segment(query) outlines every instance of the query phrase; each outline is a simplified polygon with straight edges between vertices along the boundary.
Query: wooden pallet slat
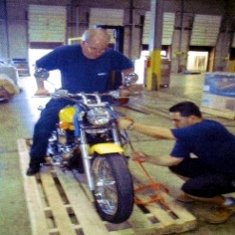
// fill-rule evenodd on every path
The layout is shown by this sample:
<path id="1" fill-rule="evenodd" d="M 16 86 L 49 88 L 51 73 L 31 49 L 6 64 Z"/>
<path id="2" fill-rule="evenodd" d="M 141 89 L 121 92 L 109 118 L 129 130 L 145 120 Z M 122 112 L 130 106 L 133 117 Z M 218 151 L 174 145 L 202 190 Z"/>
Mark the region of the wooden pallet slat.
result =
<path id="1" fill-rule="evenodd" d="M 159 220 L 159 228 L 165 227 L 164 228 L 164 233 L 162 234 L 168 234 L 178 232 L 182 232 L 190 230 L 194 227 L 196 226 L 195 216 L 194 216 L 184 208 L 176 203 L 174 199 L 163 190 L 158 190 L 157 192 L 151 188 L 148 189 L 149 193 L 148 194 L 142 193 L 137 193 L 137 195 L 136 195 L 141 201 L 145 201 L 145 202 L 149 200 L 151 196 L 157 196 L 163 200 L 161 203 L 161 201 L 154 203 L 147 204 L 145 207 L 153 217 Z M 145 185 L 145 184 L 142 180 L 135 176 L 134 177 L 134 181 L 138 188 L 141 185 Z M 165 207 L 167 206 L 168 208 Z"/>
<path id="2" fill-rule="evenodd" d="M 174 201 L 167 193 L 160 192 L 169 207 L 168 209 L 164 208 L 157 202 L 142 206 L 135 205 L 131 216 L 127 221 L 119 224 L 113 224 L 101 220 L 94 207 L 91 194 L 84 183 L 71 171 L 63 171 L 57 167 L 44 167 L 37 177 L 27 177 L 25 173 L 28 166 L 29 157 L 27 141 L 21 138 L 18 142 L 18 148 L 26 198 L 32 230 L 32 235 L 89 235 L 93 234 L 98 235 L 151 235 L 156 234 L 160 235 L 184 232 L 196 228 L 196 218 L 186 210 L 179 206 Z M 150 195 L 143 194 L 137 196 L 146 199 Z"/>
<path id="3" fill-rule="evenodd" d="M 41 173 L 40 178 L 44 187 L 43 187 L 45 191 L 46 197 L 53 213 L 53 217 L 57 226 L 59 234 L 65 234 L 76 235 L 75 231 L 69 218 L 67 214 L 67 211 L 61 199 L 57 189 L 56 188 L 53 179 L 50 174 L 42 174 Z"/>
<path id="4" fill-rule="evenodd" d="M 73 204 L 74 211 L 78 218 L 81 225 L 84 229 L 85 234 L 92 234 L 92 232 L 96 231 L 96 235 L 102 235 L 107 233 L 107 229 L 105 229 L 105 227 L 102 221 L 101 221 L 96 213 L 94 213 L 94 209 L 91 202 L 87 199 L 82 190 L 77 181 L 70 179 L 73 179 L 72 173 L 67 171 L 68 172 L 62 172 L 57 169 L 56 172 L 59 177 L 70 202 Z"/>
<path id="5" fill-rule="evenodd" d="M 40 234 L 48 234 L 48 228 L 45 216 L 44 215 L 43 205 L 40 196 L 39 192 L 37 189 L 37 184 L 34 178 L 25 176 L 25 173 L 27 169 L 29 161 L 28 148 L 24 139 L 19 139 L 17 145 L 18 143 L 19 156 L 21 169 L 22 171 L 22 175 L 24 183 L 24 187 L 28 209 L 29 214 L 30 218 L 32 233 L 33 235 Z"/>

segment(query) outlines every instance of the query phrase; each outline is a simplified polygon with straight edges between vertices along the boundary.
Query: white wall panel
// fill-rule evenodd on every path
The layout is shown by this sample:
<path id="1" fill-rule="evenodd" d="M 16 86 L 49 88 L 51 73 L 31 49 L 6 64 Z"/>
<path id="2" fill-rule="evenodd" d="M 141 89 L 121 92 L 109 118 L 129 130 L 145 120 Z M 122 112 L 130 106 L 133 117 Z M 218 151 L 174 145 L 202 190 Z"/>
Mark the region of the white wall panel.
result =
<path id="1" fill-rule="evenodd" d="M 163 15 L 163 21 L 162 40 L 162 45 L 170 45 L 172 44 L 172 40 L 174 28 L 175 20 L 175 13 L 164 12 Z M 150 12 L 151 11 L 147 11 L 145 15 L 144 29 L 143 34 L 143 44 L 149 44 L 149 38 L 151 27 L 155 27 L 153 26 L 150 27 L 151 18 L 150 20 L 151 15 Z"/>
<path id="2" fill-rule="evenodd" d="M 120 9 L 112 9 L 96 8 L 92 8 L 90 9 L 89 28 L 94 27 L 97 25 L 106 25 L 119 26 L 123 26 L 124 16 L 124 10 Z M 115 41 L 113 32 L 112 28 L 107 30 L 111 36 L 111 43 L 114 43 Z"/>
<path id="3" fill-rule="evenodd" d="M 35 5 L 29 5 L 29 15 L 28 13 L 29 21 L 29 42 L 65 42 L 66 32 L 66 8 L 62 6 L 55 6 Z"/>
<path id="4" fill-rule="evenodd" d="M 218 36 L 220 26 L 221 22 L 221 16 L 211 15 L 202 15 L 196 14 L 194 20 L 193 27 L 190 44 L 192 46 L 215 46 Z"/>
<path id="5" fill-rule="evenodd" d="M 110 25 L 119 26 L 123 26 L 124 12 L 124 10 L 120 9 L 113 9 L 95 8 L 91 8 L 90 11 L 89 26 L 91 27 L 99 24 L 100 25 Z"/>
<path id="6" fill-rule="evenodd" d="M 10 57 L 13 58 L 19 57 L 18 58 L 23 57 L 20 55 L 24 55 L 27 50 L 27 44 L 25 35 L 27 35 L 27 33 L 26 28 L 24 24 L 14 22 L 14 24 L 11 23 L 9 29 L 8 28 L 9 40 L 9 44 L 11 45 L 15 45 L 13 46 L 18 49 L 12 50 L 14 49 L 10 49 Z"/>
<path id="7" fill-rule="evenodd" d="M 169 13 L 165 12 L 163 16 L 163 23 L 162 40 L 162 45 L 171 45 L 172 43 L 173 34 L 175 21 L 175 13 Z"/>

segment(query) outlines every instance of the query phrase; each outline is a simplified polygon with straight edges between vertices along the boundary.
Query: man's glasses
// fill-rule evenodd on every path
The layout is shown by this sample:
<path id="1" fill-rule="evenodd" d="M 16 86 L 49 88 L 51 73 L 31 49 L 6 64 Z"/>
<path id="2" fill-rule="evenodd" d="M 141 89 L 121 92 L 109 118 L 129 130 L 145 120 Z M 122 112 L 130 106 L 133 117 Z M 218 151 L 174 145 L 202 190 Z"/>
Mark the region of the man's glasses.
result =
<path id="1" fill-rule="evenodd" d="M 86 46 L 89 50 L 98 54 L 100 54 L 104 53 L 107 49 L 107 47 L 103 48 L 99 48 L 92 46 L 87 42 L 85 42 Z"/>

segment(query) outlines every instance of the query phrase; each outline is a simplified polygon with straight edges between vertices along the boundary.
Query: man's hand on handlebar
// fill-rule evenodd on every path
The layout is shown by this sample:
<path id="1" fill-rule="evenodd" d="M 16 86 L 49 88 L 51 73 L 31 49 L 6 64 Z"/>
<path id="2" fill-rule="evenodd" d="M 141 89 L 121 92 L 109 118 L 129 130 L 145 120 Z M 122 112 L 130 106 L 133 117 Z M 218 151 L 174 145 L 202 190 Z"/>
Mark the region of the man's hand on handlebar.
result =
<path id="1" fill-rule="evenodd" d="M 120 98 L 124 98 L 130 96 L 131 92 L 130 91 L 127 87 L 121 86 L 119 89 L 119 96 Z"/>

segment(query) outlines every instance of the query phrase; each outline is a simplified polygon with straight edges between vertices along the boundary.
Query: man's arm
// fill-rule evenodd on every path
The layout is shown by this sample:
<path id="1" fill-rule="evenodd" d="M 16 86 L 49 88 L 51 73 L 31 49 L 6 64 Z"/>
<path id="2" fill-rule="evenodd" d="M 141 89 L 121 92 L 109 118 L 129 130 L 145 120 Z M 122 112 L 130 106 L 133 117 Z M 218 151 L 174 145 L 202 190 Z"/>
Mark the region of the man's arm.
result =
<path id="1" fill-rule="evenodd" d="M 35 76 L 37 87 L 37 92 L 36 90 L 35 95 L 48 95 L 49 93 L 49 92 L 46 88 L 45 90 L 44 81 L 45 80 L 49 77 L 49 72 L 46 70 L 41 68 L 37 68 L 36 66 L 34 76 Z"/>
<path id="2" fill-rule="evenodd" d="M 119 88 L 119 93 L 120 97 L 125 97 L 129 96 L 134 92 L 137 90 L 136 85 L 135 86 L 136 81 L 132 81 L 134 82 L 129 84 L 124 84 L 120 87 Z M 123 79 L 124 77 L 129 75 L 131 74 L 135 76 L 137 81 L 138 77 L 138 76 L 139 75 L 135 74 L 134 68 L 130 68 L 128 69 L 122 70 L 122 75 Z M 138 86 L 138 91 L 139 93 L 140 89 Z M 124 83 L 126 82 L 124 81 L 123 81 Z"/>
<path id="3" fill-rule="evenodd" d="M 174 140 L 175 138 L 172 133 L 170 129 L 165 128 L 156 126 L 144 125 L 145 124 L 134 123 L 132 127 L 133 127 L 133 129 L 139 132 L 155 138 L 167 139 L 171 139 Z"/>
<path id="4" fill-rule="evenodd" d="M 61 57 L 63 58 L 63 55 L 61 55 L 61 51 L 63 48 L 64 47 L 60 47 L 50 52 L 42 57 L 38 60 L 36 62 L 35 72 L 34 75 L 36 80 L 37 88 L 35 95 L 48 95 L 49 93 L 49 91 L 45 88 L 44 83 L 44 81 L 48 79 L 49 75 L 49 71 L 56 69 L 58 69 L 58 62 Z"/>
<path id="5" fill-rule="evenodd" d="M 169 167 L 172 166 L 177 165 L 184 159 L 182 158 L 177 158 L 169 155 L 167 156 L 154 156 L 145 154 L 141 152 L 136 152 L 134 153 L 133 154 L 133 160 L 136 160 L 142 162 L 146 162 L 151 163 L 156 165 Z"/>
<path id="6" fill-rule="evenodd" d="M 132 129 L 152 137 L 157 138 L 166 139 L 175 140 L 175 138 L 170 129 L 162 127 L 148 125 L 137 123 L 134 122 L 126 118 L 120 118 L 119 120 L 119 124 L 120 128 L 125 129 Z"/>
<path id="7" fill-rule="evenodd" d="M 134 73 L 134 68 L 132 67 L 133 68 L 129 68 L 121 71 L 123 75 L 124 76 L 125 76 L 131 73 Z"/>
<path id="8" fill-rule="evenodd" d="M 130 88 L 126 86 L 123 85 L 119 87 L 119 96 L 122 97 L 128 97 L 131 93 Z M 125 80 L 125 76 L 126 76 L 131 73 L 134 73 L 134 68 L 132 67 L 133 68 L 126 69 L 121 71 L 122 76 Z"/>
<path id="9" fill-rule="evenodd" d="M 47 89 L 46 89 L 44 85 L 44 81 L 36 79 L 37 88 L 37 92 L 36 90 L 35 95 L 40 95 L 38 96 L 43 95 L 47 95 L 49 93 Z"/>

